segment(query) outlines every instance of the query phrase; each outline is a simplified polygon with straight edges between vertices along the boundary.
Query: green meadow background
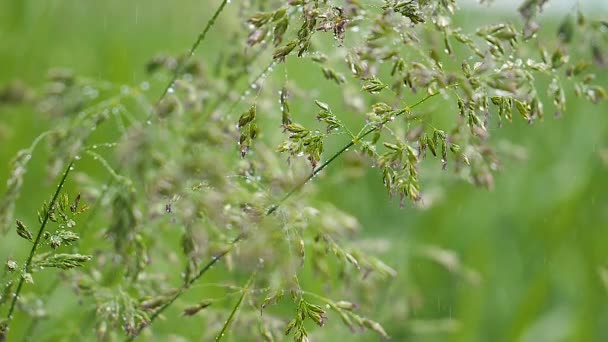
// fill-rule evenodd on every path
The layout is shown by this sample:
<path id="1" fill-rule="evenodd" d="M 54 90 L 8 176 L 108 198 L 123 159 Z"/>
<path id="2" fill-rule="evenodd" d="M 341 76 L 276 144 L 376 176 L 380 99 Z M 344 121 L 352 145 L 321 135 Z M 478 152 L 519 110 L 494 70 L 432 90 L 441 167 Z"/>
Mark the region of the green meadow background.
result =
<path id="1" fill-rule="evenodd" d="M 570 96 L 567 113 L 559 120 L 550 116 L 531 125 L 517 119 L 499 129 L 493 124 L 494 142 L 508 141 L 526 149 L 526 160 L 505 159 L 494 190 L 488 191 L 454 179 L 449 172 L 433 173 L 429 187 L 437 186 L 435 203 L 430 208 L 420 209 L 407 205 L 402 209 L 386 195 L 379 175 L 372 170 L 347 187 L 338 180 L 341 162 L 326 171 L 326 176 L 319 180 L 319 195 L 357 217 L 363 225 L 363 237 L 391 239 L 393 246 L 382 259 L 399 271 L 399 276 L 379 294 L 377 304 L 366 312 L 382 323 L 395 341 L 608 341 L 608 284 L 602 281 L 600 269 L 608 270 L 608 106 L 605 102 L 596 106 Z M 58 1 L 0 0 L 0 86 L 16 78 L 34 85 L 42 85 L 49 67 L 69 67 L 78 74 L 122 84 L 136 85 L 147 79 L 144 64 L 158 52 L 181 53 L 187 48 L 211 15 L 218 1 L 204 0 L 159 1 L 155 0 Z M 17 151 L 28 146 L 35 137 L 53 125 L 49 118 L 28 107 L 0 107 L 0 182 L 4 183 L 9 173 L 8 163 Z M 94 338 L 91 328 L 80 324 L 84 316 L 72 291 L 57 289 L 48 300 L 47 306 L 61 318 L 41 323 L 36 333 L 43 340 L 76 340 Z M 17 205 L 17 217 L 31 217 L 55 185 L 46 178 L 45 151 L 34 156 L 25 180 L 24 192 Z M 217 60 L 226 33 L 234 30 L 242 19 L 231 9 L 224 13 L 195 57 L 210 65 Z M 420 252 L 429 245 L 452 251 L 468 269 L 477 271 L 481 279 L 476 285 L 422 256 Z M 370 333 L 353 335 L 331 314 L 328 326 L 315 330 L 312 339 L 318 341 L 340 338 L 350 341 L 377 341 L 378 337 Z M 0 259 L 12 258 L 23 259 L 23 241 L 11 235 L 0 238 Z M 480 18 L 513 16 L 516 21 L 515 13 L 482 12 L 482 8 L 461 10 L 458 21 L 474 26 Z M 153 326 L 160 342 L 172 335 L 172 320 Z M 29 325 L 17 316 L 11 335 L 18 341 Z M 181 331 L 187 327 L 191 339 L 196 340 L 197 329 L 206 329 L 191 322 L 178 322 Z M 291 67 L 290 79 L 307 78 L 309 70 Z M 605 69 L 597 72 L 599 83 L 608 87 L 608 74 Z M 50 278 L 36 281 L 36 288 L 43 292 Z M 547 30 L 552 34 L 557 23 L 547 16 Z M 596 17 L 605 19 L 608 13 L 591 13 Z M 429 105 L 429 109 L 442 111 L 445 107 Z M 84 242 L 84 248 L 95 242 Z"/>

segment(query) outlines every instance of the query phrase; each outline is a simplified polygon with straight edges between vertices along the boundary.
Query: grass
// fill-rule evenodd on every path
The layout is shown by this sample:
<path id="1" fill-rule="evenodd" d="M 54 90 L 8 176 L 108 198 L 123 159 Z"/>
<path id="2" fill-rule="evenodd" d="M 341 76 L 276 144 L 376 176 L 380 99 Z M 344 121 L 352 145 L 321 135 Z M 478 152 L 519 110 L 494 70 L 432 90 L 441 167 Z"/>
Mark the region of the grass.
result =
<path id="1" fill-rule="evenodd" d="M 389 237 L 396 247 L 385 252 L 384 260 L 408 278 L 399 277 L 385 288 L 371 316 L 380 321 L 396 341 L 408 339 L 415 341 L 521 340 L 526 341 L 551 340 L 608 341 L 608 292 L 599 275 L 599 268 L 608 266 L 608 183 L 605 176 L 608 166 L 601 156 L 608 147 L 608 120 L 606 103 L 594 106 L 572 98 L 567 113 L 560 121 L 549 118 L 530 126 L 518 121 L 494 132 L 493 139 L 513 141 L 527 149 L 527 161 L 505 160 L 505 168 L 496 180 L 496 188 L 490 192 L 453 180 L 449 173 L 428 174 L 429 182 L 442 184 L 437 204 L 426 210 L 410 208 L 400 209 L 398 203 L 387 198 L 379 172 L 371 171 L 347 188 L 338 182 L 340 174 L 329 171 L 316 179 L 323 191 L 317 195 L 356 215 L 364 227 L 363 234 L 368 238 Z M 40 84 L 49 66 L 69 66 L 79 73 L 120 83 L 137 84 L 145 80 L 142 65 L 159 50 L 174 52 L 184 51 L 211 13 L 198 1 L 183 1 L 179 7 L 164 2 L 52 2 L 44 4 L 24 1 L 0 4 L 0 37 L 10 49 L 0 49 L 0 85 L 16 77 Z M 27 108 L 0 108 L 0 179 L 7 179 L 9 159 L 52 124 Z M 57 288 L 46 305 L 65 320 L 41 322 L 36 333 L 43 341 L 58 338 L 74 339 L 80 328 L 78 319 L 83 309 L 67 289 Z M 17 205 L 17 217 L 29 217 L 56 185 L 45 178 L 44 152 L 37 152 L 26 175 L 24 192 Z M 423 247 L 433 245 L 454 251 L 466 266 L 478 271 L 482 279 L 479 285 L 474 285 L 420 255 Z M 201 51 L 193 57 L 210 62 L 217 58 L 216 48 L 221 46 L 223 35 L 229 33 L 236 21 L 232 12 L 218 22 Z M 375 334 L 352 335 L 331 319 L 327 326 L 314 332 L 313 340 L 336 338 L 376 340 Z M 421 320 L 436 320 L 448 317 L 460 321 L 454 333 L 435 332 L 412 335 L 412 329 L 425 330 Z M 0 257 L 23 257 L 23 252 L 15 246 L 16 237 L 0 240 Z M 172 335 L 172 321 L 159 321 L 154 330 L 160 338 Z M 290 79 L 308 81 L 312 76 L 288 64 Z M 195 338 L 201 329 L 194 318 L 184 322 L 183 329 L 192 331 L 188 338 Z M 16 321 L 12 333 L 22 337 L 29 323 Z M 42 293 L 50 276 L 36 279 Z M 95 164 L 84 162 L 77 167 L 94 172 Z M 96 241 L 82 241 L 82 249 L 91 249 Z M 608 83 L 608 76 L 603 70 L 601 84 Z M 169 309 L 167 315 L 178 316 L 178 309 Z M 400 297 L 407 288 L 412 298 Z M 331 85 L 320 90 L 331 94 Z M 336 169 L 347 162 L 336 161 Z M 428 110 L 442 110 L 430 104 Z"/>

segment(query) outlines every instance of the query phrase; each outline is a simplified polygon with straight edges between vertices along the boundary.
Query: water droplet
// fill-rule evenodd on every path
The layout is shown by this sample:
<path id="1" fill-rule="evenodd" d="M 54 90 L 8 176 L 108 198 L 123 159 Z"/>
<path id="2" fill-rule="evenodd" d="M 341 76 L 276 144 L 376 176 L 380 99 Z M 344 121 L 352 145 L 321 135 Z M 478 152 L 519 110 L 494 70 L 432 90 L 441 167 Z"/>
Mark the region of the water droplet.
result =
<path id="1" fill-rule="evenodd" d="M 73 158 L 76 160 L 80 160 L 81 158 L 81 156 L 77 155 Z"/>

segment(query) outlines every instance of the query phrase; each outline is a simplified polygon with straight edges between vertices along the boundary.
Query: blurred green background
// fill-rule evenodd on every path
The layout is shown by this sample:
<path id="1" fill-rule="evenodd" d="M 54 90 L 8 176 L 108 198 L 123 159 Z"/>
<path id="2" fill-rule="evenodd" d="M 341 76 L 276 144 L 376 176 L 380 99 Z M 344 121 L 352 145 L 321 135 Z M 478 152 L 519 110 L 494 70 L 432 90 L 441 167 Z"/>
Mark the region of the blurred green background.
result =
<path id="1" fill-rule="evenodd" d="M 508 140 L 527 149 L 527 161 L 504 160 L 504 167 L 496 177 L 496 187 L 492 192 L 452 180 L 449 172 L 432 176 L 441 188 L 436 203 L 428 209 L 416 209 L 409 205 L 402 209 L 386 195 L 379 175 L 371 172 L 347 188 L 332 177 L 332 169 L 320 182 L 321 194 L 360 220 L 366 238 L 389 238 L 395 245 L 383 258 L 401 274 L 380 297 L 372 317 L 381 322 L 395 341 L 608 341 L 608 290 L 600 275 L 600 269 L 608 266 L 608 109 L 606 102 L 596 106 L 570 96 L 567 113 L 560 119 L 549 118 L 530 126 L 520 120 L 493 130 L 494 141 Z M 123 84 L 138 84 L 146 79 L 143 66 L 157 52 L 179 53 L 185 51 L 210 16 L 217 1 L 160 1 L 156 0 L 50 1 L 3 0 L 0 4 L 0 86 L 18 78 L 35 85 L 44 82 L 47 69 L 58 66 L 72 68 L 76 73 Z M 18 150 L 28 146 L 35 137 L 52 125 L 47 116 L 41 116 L 30 108 L 0 106 L 0 181 L 8 178 L 8 163 Z M 29 216 L 47 196 L 54 184 L 38 180 L 45 179 L 45 163 L 34 160 L 25 179 L 25 187 L 17 208 L 19 216 Z M 481 280 L 476 286 L 414 252 L 424 246 L 436 246 L 455 252 L 463 264 L 479 273 Z M 195 57 L 213 64 L 217 57 L 225 34 L 241 21 L 234 12 L 226 12 Z M 348 340 L 378 340 L 373 334 L 358 335 L 349 333 L 335 318 L 315 340 L 341 337 Z M 407 307 L 412 321 L 429 320 L 454 331 L 449 333 L 434 329 L 426 333 L 423 323 L 415 326 L 394 313 Z M 20 254 L 17 240 L 3 238 L 0 244 L 2 258 Z M 479 13 L 463 9 L 459 20 L 474 25 Z M 604 69 L 598 75 L 600 84 L 607 86 L 608 75 Z M 54 322 L 60 326 L 78 330 L 75 322 Z M 422 299 L 411 299 L 411 293 L 422 293 Z M 160 324 L 155 329 L 171 329 L 170 325 Z M 459 321 L 455 327 L 445 318 Z M 410 334 L 414 327 L 420 334 Z M 55 297 L 56 304 L 65 299 Z"/>

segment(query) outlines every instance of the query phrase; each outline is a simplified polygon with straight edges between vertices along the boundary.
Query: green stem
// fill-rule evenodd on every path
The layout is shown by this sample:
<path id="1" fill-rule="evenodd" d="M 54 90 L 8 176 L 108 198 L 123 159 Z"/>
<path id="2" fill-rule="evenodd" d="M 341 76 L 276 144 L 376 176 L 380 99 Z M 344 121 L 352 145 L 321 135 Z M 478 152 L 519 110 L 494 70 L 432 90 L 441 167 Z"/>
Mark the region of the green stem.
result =
<path id="1" fill-rule="evenodd" d="M 184 283 L 174 295 L 165 303 L 157 310 L 152 315 L 147 325 L 141 327 L 137 332 L 137 333 L 129 337 L 126 341 L 132 341 L 139 336 L 139 335 L 144 328 L 151 326 L 154 321 L 183 294 L 196 282 L 220 260 L 231 251 L 234 247 L 240 240 L 244 238 L 244 234 L 240 234 L 232 241 L 230 247 L 226 249 L 218 254 L 212 257 L 210 261 L 199 271 L 195 277 L 191 278 L 188 282 Z"/>
<path id="2" fill-rule="evenodd" d="M 233 86 L 243 77 L 249 75 L 250 72 L 249 67 L 266 49 L 261 48 L 252 56 L 248 64 L 243 67 L 233 78 L 231 83 L 227 89 L 218 96 L 214 102 L 209 105 L 209 109 L 207 111 L 208 114 L 213 113 L 220 105 L 224 103 L 229 99 Z M 253 81 L 248 83 L 247 85 L 248 89 L 253 84 L 257 82 L 262 74 L 261 72 Z M 267 72 L 269 67 L 266 67 L 263 72 Z M 274 65 L 274 60 L 273 62 L 270 66 Z"/>
<path id="3" fill-rule="evenodd" d="M 12 301 L 8 312 L 6 324 L 7 325 L 6 329 L 8 330 L 8 326 L 13 318 L 14 311 L 25 280 L 24 275 L 25 273 L 29 273 L 32 260 L 34 256 L 39 243 L 49 219 L 51 211 L 53 210 L 58 197 L 70 172 L 73 169 L 74 159 L 67 166 L 52 198 L 47 209 L 43 220 L 39 229 L 35 240 L 33 244 L 28 257 L 24 266 L 23 273 L 20 278 L 18 285 L 12 299 Z"/>
<path id="4" fill-rule="evenodd" d="M 277 203 L 273 205 L 267 210 L 266 215 L 268 216 L 275 212 L 283 203 L 295 193 L 297 192 L 308 182 L 324 169 L 337 158 L 355 144 L 355 139 L 353 139 L 338 151 L 322 164 L 318 167 L 307 177 L 299 183 L 290 191 L 281 198 Z M 361 138 L 370 133 L 368 130 Z"/>
<path id="5" fill-rule="evenodd" d="M 371 133 L 377 130 L 385 124 L 391 121 L 387 120 L 380 125 L 372 127 L 360 135 L 356 137 L 349 142 L 318 167 L 308 176 L 294 187 L 275 204 L 273 205 L 267 210 L 266 215 L 270 215 L 276 211 L 283 203 L 302 188 L 307 183 L 319 173 L 332 163 L 336 159 L 359 141 Z M 428 95 L 411 106 L 407 107 L 407 106 L 394 116 L 398 117 L 406 113 L 410 112 L 410 110 L 420 105 L 429 99 L 439 94 L 439 91 Z"/>
<path id="6" fill-rule="evenodd" d="M 185 59 L 178 64 L 170 82 L 168 83 L 160 97 L 158 102 L 162 101 L 174 83 L 181 74 L 185 65 L 194 54 L 199 45 L 203 42 L 207 34 L 210 29 L 214 24 L 228 2 L 228 0 L 222 0 L 222 1 L 212 17 L 207 23 L 203 31 L 199 34 L 197 38 L 192 45 Z"/>
<path id="7" fill-rule="evenodd" d="M 215 341 L 218 342 L 224 337 L 225 333 L 229 327 L 235 316 L 238 309 L 241 305 L 244 298 L 248 292 L 251 285 L 256 275 L 255 271 L 250 277 L 247 282 L 245 286 L 239 299 L 233 308 L 229 316 L 218 335 L 216 337 Z"/>

